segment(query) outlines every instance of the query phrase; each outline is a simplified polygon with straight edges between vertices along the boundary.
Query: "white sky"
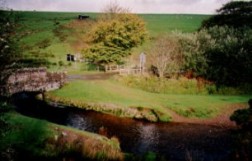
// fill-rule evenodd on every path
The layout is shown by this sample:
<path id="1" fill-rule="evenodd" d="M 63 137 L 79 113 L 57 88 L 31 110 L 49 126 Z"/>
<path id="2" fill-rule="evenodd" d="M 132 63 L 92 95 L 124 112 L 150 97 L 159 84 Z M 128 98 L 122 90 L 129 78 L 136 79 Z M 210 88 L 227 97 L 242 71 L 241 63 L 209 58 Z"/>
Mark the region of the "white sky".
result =
<path id="1" fill-rule="evenodd" d="M 184 13 L 207 14 L 214 14 L 216 10 L 226 3 L 232 0 L 5 0 L 6 7 L 16 10 L 26 10 L 49 11 L 65 11 L 96 12 L 100 12 L 105 6 L 111 2 L 117 2 L 120 6 L 128 8 L 133 12 L 138 13 Z"/>

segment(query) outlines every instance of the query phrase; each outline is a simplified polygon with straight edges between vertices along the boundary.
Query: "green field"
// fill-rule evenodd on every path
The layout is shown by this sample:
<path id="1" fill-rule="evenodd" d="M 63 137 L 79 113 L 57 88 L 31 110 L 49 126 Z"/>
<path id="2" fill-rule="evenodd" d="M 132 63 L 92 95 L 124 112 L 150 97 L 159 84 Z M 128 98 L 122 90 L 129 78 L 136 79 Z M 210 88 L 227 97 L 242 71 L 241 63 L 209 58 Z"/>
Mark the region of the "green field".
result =
<path id="1" fill-rule="evenodd" d="M 160 34 L 167 33 L 174 31 L 187 32 L 193 32 L 197 30 L 200 26 L 202 21 L 205 19 L 206 19 L 210 16 L 206 15 L 193 15 L 175 14 L 142 14 L 144 15 L 140 15 L 144 20 L 146 23 L 147 29 L 152 37 Z"/>
<path id="2" fill-rule="evenodd" d="M 50 70 L 56 71 L 59 70 L 75 71 L 88 69 L 83 63 L 70 63 L 66 61 L 66 53 L 81 53 L 81 51 L 85 46 L 85 35 L 90 29 L 95 20 L 100 15 L 97 13 L 82 13 L 60 12 L 18 12 L 20 27 L 18 32 L 21 37 L 20 44 L 22 52 L 29 57 L 42 58 L 46 58 L 50 63 L 48 66 Z M 150 38 L 165 33 L 169 33 L 173 31 L 188 32 L 193 32 L 197 30 L 204 19 L 209 17 L 206 15 L 194 15 L 154 14 L 141 14 L 140 16 L 144 19 Z M 149 47 L 151 42 L 146 42 L 144 45 L 132 50 L 133 54 L 141 52 Z M 78 22 L 77 17 L 79 14 L 91 16 L 89 20 L 79 21 Z"/>
<path id="3" fill-rule="evenodd" d="M 155 35 L 163 33 L 168 33 L 176 30 L 184 32 L 193 32 L 197 30 L 200 26 L 203 20 L 208 18 L 210 16 L 208 15 L 202 15 L 180 14 L 139 14 L 139 16 L 143 18 L 143 19 L 146 23 L 147 30 L 149 31 L 151 35 Z M 25 25 L 26 29 L 32 29 L 50 32 L 50 30 L 54 29 L 54 24 L 52 23 L 56 20 L 60 22 L 62 24 L 68 23 L 71 21 L 76 20 L 79 14 L 86 15 L 90 16 L 91 19 L 96 19 L 99 15 L 99 13 L 94 13 L 62 12 L 18 12 L 18 13 L 21 18 L 21 24 Z"/>
<path id="4" fill-rule="evenodd" d="M 77 29 L 73 27 L 68 27 L 67 25 L 72 22 L 77 20 L 77 16 L 82 13 L 45 12 L 18 12 L 19 20 L 19 33 L 22 37 L 20 41 L 21 50 L 27 57 L 46 58 L 51 63 L 48 67 L 52 70 L 65 70 L 66 68 L 73 69 L 81 69 L 83 64 L 77 64 L 73 65 L 69 64 L 66 60 L 66 53 L 72 53 L 81 52 L 80 50 L 76 52 L 74 45 L 75 41 L 81 39 L 77 36 Z M 94 20 L 97 14 L 92 13 L 88 13 Z M 85 29 L 85 26 L 82 28 Z"/>

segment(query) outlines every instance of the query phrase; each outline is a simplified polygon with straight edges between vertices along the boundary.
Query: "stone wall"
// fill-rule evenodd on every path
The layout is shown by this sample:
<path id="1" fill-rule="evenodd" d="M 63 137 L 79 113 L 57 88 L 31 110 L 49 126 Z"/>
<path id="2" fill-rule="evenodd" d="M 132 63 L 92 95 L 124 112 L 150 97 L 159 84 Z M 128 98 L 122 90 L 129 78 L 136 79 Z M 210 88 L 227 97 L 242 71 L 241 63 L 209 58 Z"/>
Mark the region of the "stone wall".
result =
<path id="1" fill-rule="evenodd" d="M 64 73 L 59 73 L 57 72 L 53 73 L 47 72 L 46 68 L 25 68 L 23 69 L 19 69 L 15 71 L 12 72 L 5 81 L 4 85 L 1 87 L 0 92 L 1 95 L 8 96 L 17 93 L 25 91 L 26 92 L 43 92 L 57 89 L 61 87 L 62 87 L 65 82 L 66 74 Z"/>

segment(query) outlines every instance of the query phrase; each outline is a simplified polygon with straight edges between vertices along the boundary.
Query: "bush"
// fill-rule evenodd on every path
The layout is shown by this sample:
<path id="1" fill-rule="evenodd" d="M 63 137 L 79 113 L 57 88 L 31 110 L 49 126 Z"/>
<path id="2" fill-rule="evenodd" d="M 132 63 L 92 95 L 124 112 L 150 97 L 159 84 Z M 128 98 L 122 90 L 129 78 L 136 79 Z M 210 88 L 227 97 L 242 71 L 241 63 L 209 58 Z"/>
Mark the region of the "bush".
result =
<path id="1" fill-rule="evenodd" d="M 160 79 L 156 77 L 151 77 L 153 76 L 148 77 L 136 76 L 131 75 L 127 76 L 117 77 L 117 81 L 127 86 L 143 90 L 149 92 L 155 93 L 174 94 L 210 94 L 229 95 L 233 95 L 250 94 L 252 91 L 252 86 L 248 84 L 245 84 L 238 87 L 217 86 L 218 85 L 207 83 L 208 82 L 201 84 L 195 79 L 190 79 L 183 77 L 174 78 L 168 79 Z"/>
<path id="2" fill-rule="evenodd" d="M 248 102 L 248 103 L 250 107 L 247 109 L 241 109 L 237 110 L 231 115 L 230 119 L 231 121 L 235 121 L 237 125 L 241 125 L 242 127 L 246 128 L 250 126 L 252 126 L 252 100 L 251 98 Z"/>
<path id="3" fill-rule="evenodd" d="M 41 49 L 44 49 L 50 46 L 51 44 L 51 40 L 47 38 L 48 39 L 45 39 L 35 44 Z"/>
<path id="4" fill-rule="evenodd" d="M 246 84 L 242 85 L 241 85 L 237 87 L 230 87 L 222 85 L 223 86 L 212 85 L 208 86 L 208 84 L 206 87 L 209 94 L 227 95 L 236 95 L 251 94 L 252 92 L 252 85 Z"/>
<path id="5" fill-rule="evenodd" d="M 147 77 L 129 76 L 126 76 L 122 77 L 118 77 L 118 81 L 130 87 L 141 89 L 145 91 L 151 92 L 154 93 L 176 94 L 208 94 L 207 88 L 205 87 L 199 89 L 197 85 L 197 80 L 195 79 L 188 79 L 184 77 L 175 78 L 167 79 L 160 79 L 156 77 Z"/>
<path id="6" fill-rule="evenodd" d="M 58 60 L 58 65 L 62 67 L 63 66 L 65 65 L 63 61 L 61 59 L 59 62 Z"/>
<path id="7" fill-rule="evenodd" d="M 245 84 L 251 84 L 252 80 L 252 58 L 251 54 L 252 48 L 252 32 L 251 28 L 245 27 L 239 29 L 226 26 L 219 27 L 215 26 L 205 29 L 203 29 L 198 32 L 194 34 L 186 34 L 176 33 L 175 37 L 177 37 L 179 43 L 183 54 L 184 64 L 183 62 L 182 69 L 185 71 L 193 71 L 194 76 L 200 76 L 206 79 L 215 82 L 219 86 L 238 87 Z"/>
<path id="8" fill-rule="evenodd" d="M 249 120 L 249 118 L 252 113 L 252 111 L 249 109 L 238 109 L 240 110 L 236 110 L 231 116 L 230 119 L 231 121 L 235 121 L 237 125 L 241 125 L 242 126 L 246 125 Z"/>
<path id="9" fill-rule="evenodd" d="M 223 85 L 232 87 L 236 87 L 246 83 L 251 84 L 252 80 L 251 81 L 252 75 L 252 64 L 251 49 L 252 38 L 251 34 L 252 30 L 248 28 L 236 29 L 232 28 L 226 27 L 213 27 L 206 30 L 203 30 L 198 33 L 199 44 L 208 44 L 206 45 L 201 45 L 201 52 L 203 53 L 206 60 L 206 64 L 205 68 L 202 73 L 206 78 L 215 82 L 219 85 Z"/>

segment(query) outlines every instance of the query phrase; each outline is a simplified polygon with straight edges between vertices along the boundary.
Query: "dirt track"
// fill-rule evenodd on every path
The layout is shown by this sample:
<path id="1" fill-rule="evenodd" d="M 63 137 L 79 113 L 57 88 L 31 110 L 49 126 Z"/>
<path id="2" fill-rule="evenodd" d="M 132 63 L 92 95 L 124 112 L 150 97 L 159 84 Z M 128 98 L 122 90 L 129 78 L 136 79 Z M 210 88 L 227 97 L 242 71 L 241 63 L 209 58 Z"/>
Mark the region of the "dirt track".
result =
<path id="1" fill-rule="evenodd" d="M 248 106 L 245 104 L 235 104 L 228 106 L 225 111 L 224 111 L 219 115 L 215 117 L 207 119 L 193 118 L 189 118 L 179 115 L 175 112 L 171 110 L 167 109 L 171 115 L 173 119 L 173 122 L 184 123 L 192 123 L 199 124 L 212 125 L 224 127 L 234 127 L 236 126 L 235 122 L 234 122 L 230 120 L 230 116 L 232 115 L 235 110 L 246 108 Z"/>
<path id="2" fill-rule="evenodd" d="M 78 75 L 68 75 L 67 77 L 68 81 L 77 80 L 104 80 L 108 79 L 117 74 L 119 73 L 96 73 L 98 74 L 94 74 Z"/>

